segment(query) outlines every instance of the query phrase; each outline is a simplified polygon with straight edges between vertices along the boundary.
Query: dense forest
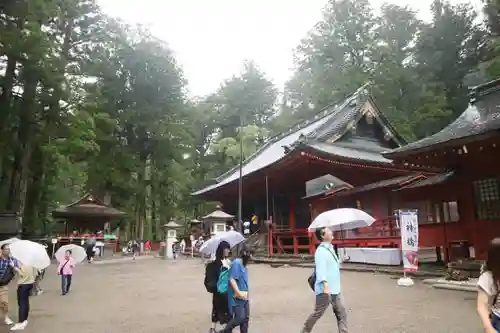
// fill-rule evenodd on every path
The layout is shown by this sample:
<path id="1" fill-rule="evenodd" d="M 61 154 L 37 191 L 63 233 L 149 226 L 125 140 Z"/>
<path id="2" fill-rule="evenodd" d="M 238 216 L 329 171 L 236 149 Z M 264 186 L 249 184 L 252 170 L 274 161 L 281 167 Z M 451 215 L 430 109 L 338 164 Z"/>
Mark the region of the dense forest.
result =
<path id="1" fill-rule="evenodd" d="M 500 0 L 484 0 L 483 14 L 479 15 L 467 4 L 454 5 L 444 0 L 435 0 L 432 6 L 432 20 L 423 23 L 411 8 L 387 4 L 375 12 L 367 0 L 330 0 L 324 9 L 323 17 L 298 44 L 295 53 L 295 73 L 281 92 L 253 61 L 248 61 L 243 72 L 228 79 L 213 94 L 193 99 L 186 96 L 186 79 L 166 41 L 159 40 L 142 28 L 129 26 L 104 14 L 93 0 L 9 0 L 0 2 L 0 184 L 0 211 L 18 211 L 23 218 L 23 231 L 28 235 L 53 233 L 52 209 L 72 202 L 88 191 L 92 191 L 129 215 L 121 222 L 130 237 L 154 238 L 160 234 L 160 225 L 173 218 L 181 222 L 200 215 L 214 206 L 194 200 L 189 194 L 255 151 L 267 138 L 302 120 L 310 118 L 323 107 L 338 100 L 367 82 L 378 105 L 408 140 L 414 140 L 436 132 L 461 113 L 468 102 L 467 87 L 500 76 Z M 243 145 L 243 157 L 239 148 L 240 141 Z"/>

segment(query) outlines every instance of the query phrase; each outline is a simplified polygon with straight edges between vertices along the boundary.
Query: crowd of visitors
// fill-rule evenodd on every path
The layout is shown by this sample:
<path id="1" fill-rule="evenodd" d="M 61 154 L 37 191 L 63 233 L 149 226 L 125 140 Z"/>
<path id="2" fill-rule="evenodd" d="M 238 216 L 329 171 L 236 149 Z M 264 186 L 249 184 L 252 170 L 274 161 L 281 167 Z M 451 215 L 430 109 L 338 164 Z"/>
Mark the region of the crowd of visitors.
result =
<path id="1" fill-rule="evenodd" d="M 249 284 L 247 265 L 252 255 L 251 249 L 245 245 L 240 249 L 238 258 L 231 261 L 231 245 L 224 240 L 218 244 L 213 260 L 206 265 L 204 284 L 208 292 L 212 294 L 211 328 L 208 333 L 231 333 L 238 326 L 241 333 L 248 333 L 250 317 Z M 322 240 L 315 253 L 315 268 L 308 281 L 315 294 L 314 309 L 305 321 L 300 333 L 310 333 L 319 319 L 330 305 L 336 318 L 339 333 L 348 333 L 347 315 L 341 291 L 340 260 L 332 245 L 333 233 L 330 228 L 323 228 L 317 231 L 317 237 Z M 30 296 L 42 294 L 40 283 L 46 272 L 24 264 L 11 255 L 9 244 L 2 244 L 0 248 L 0 319 L 14 331 L 23 330 L 27 327 L 30 310 Z M 491 241 L 487 260 L 478 281 L 477 311 L 486 333 L 500 333 L 500 237 Z M 74 270 L 76 263 L 70 250 L 66 250 L 63 259 L 59 259 L 57 273 L 61 279 L 61 295 L 67 295 L 70 291 Z M 17 290 L 18 318 L 16 324 L 9 316 L 9 284 L 17 276 Z M 129 244 L 136 253 L 140 247 L 137 241 L 133 241 Z M 186 250 L 186 245 L 179 242 L 179 250 Z M 145 251 L 150 251 L 150 245 L 145 245 Z M 202 244 L 194 244 L 199 251 Z M 222 326 L 219 330 L 217 324 Z M 83 261 L 85 253 L 81 257 Z"/>
<path id="2" fill-rule="evenodd" d="M 7 243 L 3 243 L 0 247 L 0 318 L 6 325 L 10 326 L 10 331 L 16 331 L 23 330 L 27 327 L 30 310 L 30 297 L 40 295 L 43 291 L 41 287 L 41 283 L 45 274 L 45 269 L 38 269 L 25 263 L 12 255 L 10 248 L 11 244 Z M 69 292 L 76 263 L 73 258 L 71 250 L 66 250 L 62 259 L 58 258 L 57 251 L 55 255 L 59 262 L 57 273 L 61 278 L 61 294 L 65 295 Z M 15 278 L 17 287 L 16 293 L 18 308 L 18 318 L 16 324 L 9 316 L 9 287 Z M 75 245 L 81 251 L 80 262 L 85 258 L 86 249 Z M 47 266 L 51 263 L 47 255 Z"/>
<path id="3" fill-rule="evenodd" d="M 24 330 L 28 323 L 28 319 L 30 308 L 30 296 L 32 295 L 35 284 L 40 281 L 43 276 L 43 272 L 40 272 L 33 267 L 23 264 L 15 258 L 11 256 L 9 244 L 2 244 L 0 248 L 1 251 L 0 256 L 0 313 L 5 324 L 11 326 L 10 331 Z M 18 307 L 18 320 L 16 324 L 9 318 L 9 283 L 17 276 L 17 289 L 16 291 Z"/>
<path id="4" fill-rule="evenodd" d="M 212 294 L 212 313 L 211 317 L 212 325 L 208 333 L 231 333 L 238 326 L 241 333 L 248 333 L 250 316 L 249 285 L 247 265 L 252 255 L 251 249 L 245 245 L 240 251 L 240 257 L 231 262 L 230 257 L 230 247 L 227 242 L 221 241 L 216 250 L 214 260 L 206 265 L 204 285 L 207 291 Z M 347 333 L 348 331 L 346 311 L 341 294 L 340 271 L 340 261 L 332 245 L 333 233 L 329 228 L 323 228 L 318 231 L 318 238 L 322 240 L 315 253 L 315 269 L 308 282 L 316 295 L 315 300 L 314 311 L 306 320 L 301 331 L 303 333 L 310 333 L 316 323 L 330 305 L 337 320 L 338 333 Z M 224 325 L 221 330 L 217 330 L 217 324 Z"/>

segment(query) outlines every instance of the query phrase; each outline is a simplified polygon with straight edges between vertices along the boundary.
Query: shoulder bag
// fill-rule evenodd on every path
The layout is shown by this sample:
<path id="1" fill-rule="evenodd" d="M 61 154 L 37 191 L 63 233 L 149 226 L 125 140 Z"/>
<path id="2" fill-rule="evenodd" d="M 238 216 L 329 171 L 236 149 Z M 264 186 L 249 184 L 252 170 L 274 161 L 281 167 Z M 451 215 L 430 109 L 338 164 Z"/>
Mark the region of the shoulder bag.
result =
<path id="1" fill-rule="evenodd" d="M 316 272 L 314 268 L 312 275 L 307 280 L 310 287 L 313 291 L 315 290 L 316 276 Z M 335 261 L 339 262 L 337 256 L 328 248 L 326 248 L 331 254 Z"/>

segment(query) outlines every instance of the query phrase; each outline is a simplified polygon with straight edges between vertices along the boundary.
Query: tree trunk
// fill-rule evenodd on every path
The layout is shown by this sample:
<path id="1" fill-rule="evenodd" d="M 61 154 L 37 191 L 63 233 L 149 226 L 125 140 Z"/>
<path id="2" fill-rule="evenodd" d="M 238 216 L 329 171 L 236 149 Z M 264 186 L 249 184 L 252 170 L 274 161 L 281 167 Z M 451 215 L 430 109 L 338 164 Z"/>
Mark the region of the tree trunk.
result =
<path id="1" fill-rule="evenodd" d="M 23 98 L 20 111 L 20 120 L 17 138 L 18 144 L 15 155 L 14 165 L 12 173 L 10 192 L 8 203 L 8 210 L 18 213 L 22 219 L 24 211 L 29 172 L 30 163 L 32 151 L 31 142 L 34 121 L 33 117 L 37 84 L 39 82 L 29 72 L 24 87 Z"/>
<path id="2" fill-rule="evenodd" d="M 36 213 L 39 211 L 40 203 L 44 185 L 45 166 L 43 153 L 39 147 L 34 152 L 34 158 L 30 164 L 30 168 L 33 172 L 33 176 L 28 186 L 26 197 L 26 204 L 23 225 L 23 235 L 31 235 L 36 233 L 39 229 L 40 224 L 39 215 Z"/>
<path id="3" fill-rule="evenodd" d="M 0 138 L 4 139 L 7 126 L 7 121 L 10 111 L 10 107 L 12 96 L 17 61 L 15 57 L 11 55 L 7 55 L 7 63 L 6 67 L 5 76 L 3 77 L 2 86 L 1 85 L 2 90 L 0 96 Z M 0 140 L 1 143 L 6 141 Z"/>
<path id="4" fill-rule="evenodd" d="M 103 199 L 103 203 L 108 206 L 111 206 L 111 192 L 106 189 Z M 108 221 L 104 223 L 104 233 L 111 233 L 111 222 Z"/>
<path id="5" fill-rule="evenodd" d="M 3 211 L 7 209 L 7 203 L 9 199 L 10 181 L 10 175 L 12 172 L 12 162 L 7 154 L 2 157 L 2 167 L 0 175 L 0 211 Z"/>

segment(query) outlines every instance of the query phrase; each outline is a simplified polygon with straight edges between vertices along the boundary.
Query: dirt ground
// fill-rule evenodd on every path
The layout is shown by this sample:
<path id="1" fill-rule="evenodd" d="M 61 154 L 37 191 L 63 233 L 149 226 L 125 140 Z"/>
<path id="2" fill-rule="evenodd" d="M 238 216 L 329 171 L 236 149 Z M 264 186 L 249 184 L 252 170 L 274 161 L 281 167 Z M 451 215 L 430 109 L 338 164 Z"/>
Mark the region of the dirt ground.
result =
<path id="1" fill-rule="evenodd" d="M 66 296 L 60 296 L 59 282 L 54 268 L 47 272 L 43 285 L 45 294 L 32 298 L 32 309 L 27 332 L 78 333 L 206 333 L 209 327 L 211 300 L 203 285 L 204 266 L 197 260 L 186 259 L 166 262 L 159 259 L 149 259 L 134 261 L 118 261 L 94 265 L 84 265 L 77 267 L 71 292 Z M 348 310 L 350 333 L 427 333 L 473 333 L 481 331 L 474 308 L 474 294 L 439 290 L 420 284 L 410 288 L 397 287 L 394 279 L 388 276 L 368 273 L 342 272 L 343 293 Z M 250 333 L 300 333 L 301 325 L 312 309 L 314 297 L 307 284 L 306 279 L 310 273 L 309 269 L 288 267 L 274 268 L 264 265 L 250 265 L 250 269 L 251 315 Z M 314 333 L 328 333 L 337 332 L 333 315 L 330 310 L 318 323 Z M 12 319 L 17 318 L 14 295 L 11 302 Z M 8 328 L 0 327 L 0 333 L 8 332 Z"/>

